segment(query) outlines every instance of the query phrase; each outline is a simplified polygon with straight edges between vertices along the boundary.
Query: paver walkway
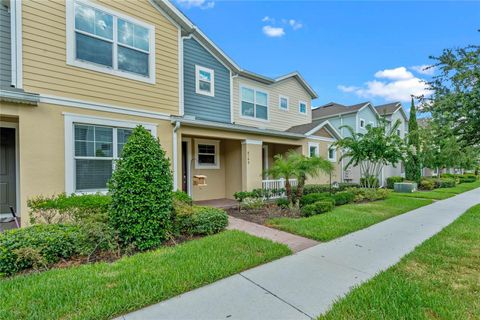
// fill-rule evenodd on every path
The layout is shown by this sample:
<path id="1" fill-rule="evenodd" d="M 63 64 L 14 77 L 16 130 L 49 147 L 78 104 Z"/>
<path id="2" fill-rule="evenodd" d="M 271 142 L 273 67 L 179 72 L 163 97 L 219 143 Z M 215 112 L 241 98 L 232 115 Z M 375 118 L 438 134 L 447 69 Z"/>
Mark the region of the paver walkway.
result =
<path id="1" fill-rule="evenodd" d="M 332 241 L 320 244 L 295 254 L 252 269 L 124 316 L 126 320 L 139 319 L 276 319 L 308 319 L 313 318 L 327 311 L 335 300 L 349 292 L 353 286 L 358 285 L 394 264 L 424 241 L 437 233 L 452 222 L 469 208 L 480 202 L 480 188 L 417 209 Z"/>
<path id="2" fill-rule="evenodd" d="M 285 244 L 295 253 L 305 249 L 319 244 L 319 242 L 311 239 L 306 238 L 279 230 L 254 223 L 237 218 L 229 216 L 229 224 L 227 229 L 232 230 L 240 230 L 255 236 L 264 238 L 269 239 L 273 241 Z"/>

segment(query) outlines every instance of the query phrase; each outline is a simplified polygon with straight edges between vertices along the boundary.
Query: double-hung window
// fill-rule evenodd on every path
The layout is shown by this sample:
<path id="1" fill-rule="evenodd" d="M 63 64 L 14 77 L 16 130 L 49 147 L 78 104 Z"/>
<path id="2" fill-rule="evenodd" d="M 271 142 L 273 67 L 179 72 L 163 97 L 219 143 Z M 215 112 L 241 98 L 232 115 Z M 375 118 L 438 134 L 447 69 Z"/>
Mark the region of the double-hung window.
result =
<path id="1" fill-rule="evenodd" d="M 219 158 L 219 141 L 213 140 L 209 140 L 195 139 L 196 161 L 196 169 L 217 169 L 220 167 Z"/>
<path id="2" fill-rule="evenodd" d="M 197 94 L 201 94 L 214 97 L 214 70 L 196 65 L 195 67 L 196 91 Z"/>
<path id="3" fill-rule="evenodd" d="M 67 62 L 72 65 L 142 81 L 153 83 L 155 82 L 154 40 L 155 34 L 153 26 L 144 23 L 89 2 L 77 0 L 77 1 L 67 1 Z"/>
<path id="4" fill-rule="evenodd" d="M 120 128 L 88 124 L 74 123 L 74 145 L 75 191 L 105 190 L 107 187 L 107 181 L 111 178 L 114 167 L 114 160 L 118 159 L 128 138 L 133 130 L 129 128 Z"/>
<path id="5" fill-rule="evenodd" d="M 299 113 L 306 114 L 307 112 L 307 106 L 306 102 L 302 101 L 300 101 L 299 104 Z"/>
<path id="6" fill-rule="evenodd" d="M 255 118 L 261 120 L 268 120 L 268 95 L 267 93 L 253 88 L 241 87 L 241 115 L 244 117 L 248 117 Z"/>

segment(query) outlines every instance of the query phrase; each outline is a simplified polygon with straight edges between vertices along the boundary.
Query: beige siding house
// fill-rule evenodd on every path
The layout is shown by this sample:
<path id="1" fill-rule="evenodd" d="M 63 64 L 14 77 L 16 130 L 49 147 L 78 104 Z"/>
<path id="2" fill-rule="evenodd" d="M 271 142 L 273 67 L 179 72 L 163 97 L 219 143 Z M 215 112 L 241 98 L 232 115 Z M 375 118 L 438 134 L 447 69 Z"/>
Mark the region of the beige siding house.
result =
<path id="1" fill-rule="evenodd" d="M 292 150 L 308 155 L 318 155 L 330 159 L 336 166 L 335 174 L 310 181 L 320 183 L 340 180 L 341 172 L 336 152 L 328 148 L 340 136 L 328 122 L 311 124 L 311 100 L 318 96 L 298 72 L 277 78 L 270 78 L 245 71 L 227 56 L 167 0 L 110 1 L 88 0 L 61 0 L 49 1 L 1 1 L 2 14 L 12 21 L 2 31 L 0 47 L 7 48 L 9 55 L 2 55 L 0 63 L 10 72 L 0 83 L 0 118 L 2 167 L 1 214 L 6 214 L 11 206 L 21 215 L 23 225 L 28 223 L 27 199 L 41 195 L 104 192 L 122 148 L 133 128 L 141 124 L 157 137 L 171 162 L 175 188 L 190 193 L 195 200 L 232 198 L 235 191 L 269 188 L 274 182 L 262 172 L 273 164 L 273 156 Z M 221 121 L 201 118 L 203 106 L 224 115 Z"/>

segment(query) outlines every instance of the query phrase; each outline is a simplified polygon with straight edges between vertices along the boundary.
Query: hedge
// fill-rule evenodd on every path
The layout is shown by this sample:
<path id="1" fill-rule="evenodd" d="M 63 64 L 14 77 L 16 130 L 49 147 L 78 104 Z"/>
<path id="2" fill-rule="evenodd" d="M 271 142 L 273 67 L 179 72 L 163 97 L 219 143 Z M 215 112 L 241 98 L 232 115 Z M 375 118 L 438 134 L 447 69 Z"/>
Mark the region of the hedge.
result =
<path id="1" fill-rule="evenodd" d="M 337 206 L 353 202 L 355 198 L 355 194 L 351 192 L 347 191 L 343 191 L 333 194 L 333 196 L 332 196 L 335 201 L 335 205 L 337 205 Z"/>
<path id="2" fill-rule="evenodd" d="M 404 178 L 400 176 L 391 176 L 386 179 L 387 183 L 387 188 L 390 189 L 394 189 L 394 184 L 396 183 L 403 182 L 404 180 Z"/>
<path id="3" fill-rule="evenodd" d="M 310 204 L 307 205 L 302 208 L 301 211 L 302 216 L 307 217 L 314 215 L 321 214 L 330 211 L 334 208 L 334 205 L 332 201 L 317 201 L 316 203 Z"/>
<path id="4" fill-rule="evenodd" d="M 325 192 L 321 193 L 315 193 L 304 195 L 300 200 L 300 207 L 307 206 L 305 205 L 313 204 L 318 201 L 322 200 L 329 199 L 334 201 L 332 197 L 329 193 Z"/>
<path id="5" fill-rule="evenodd" d="M 209 207 L 195 206 L 191 206 L 187 208 L 177 209 L 176 222 L 176 229 L 183 234 L 192 235 L 209 235 L 217 233 L 225 229 L 228 224 L 228 217 L 225 211 L 221 209 Z"/>
<path id="6" fill-rule="evenodd" d="M 12 275 L 26 269 L 32 268 L 41 269 L 45 269 L 51 264 L 57 262 L 61 259 L 66 259 L 75 255 L 88 253 L 92 248 L 89 237 L 85 235 L 79 226 L 71 225 L 52 224 L 48 225 L 36 225 L 19 229 L 10 230 L 0 234 L 0 275 Z"/>

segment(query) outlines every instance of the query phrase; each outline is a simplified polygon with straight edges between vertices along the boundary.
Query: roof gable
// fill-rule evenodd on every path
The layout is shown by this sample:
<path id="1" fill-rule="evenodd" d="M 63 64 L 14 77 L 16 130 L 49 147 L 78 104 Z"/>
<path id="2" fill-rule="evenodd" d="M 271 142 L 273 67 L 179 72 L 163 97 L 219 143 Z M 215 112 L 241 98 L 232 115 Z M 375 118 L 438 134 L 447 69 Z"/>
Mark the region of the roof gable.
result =
<path id="1" fill-rule="evenodd" d="M 312 119 L 321 119 L 345 114 L 356 113 L 366 107 L 371 106 L 371 102 L 365 102 L 348 106 L 333 102 L 328 103 L 328 104 L 312 109 Z M 376 114 L 376 112 L 373 107 L 372 108 Z"/>

